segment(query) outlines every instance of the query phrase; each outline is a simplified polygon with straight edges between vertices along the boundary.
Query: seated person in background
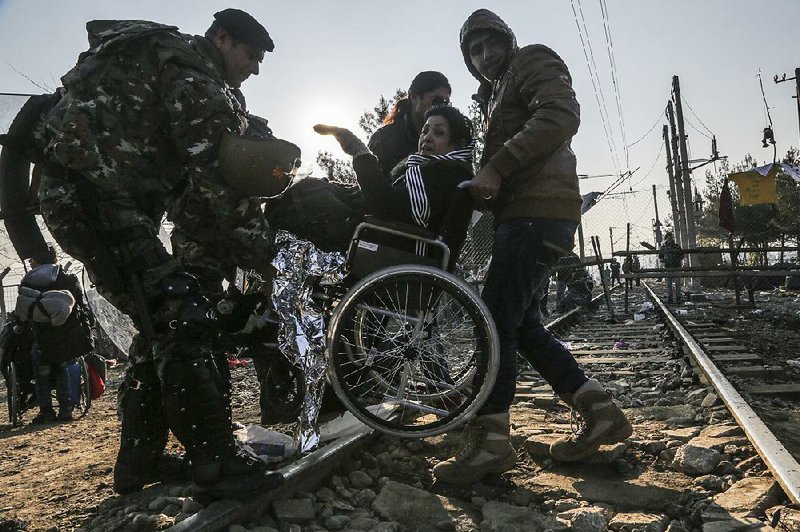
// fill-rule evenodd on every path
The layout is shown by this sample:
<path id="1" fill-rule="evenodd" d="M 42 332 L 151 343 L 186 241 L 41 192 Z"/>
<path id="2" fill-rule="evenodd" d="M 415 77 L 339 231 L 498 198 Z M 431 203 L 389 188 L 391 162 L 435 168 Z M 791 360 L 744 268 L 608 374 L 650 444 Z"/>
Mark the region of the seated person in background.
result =
<path id="1" fill-rule="evenodd" d="M 349 130 L 332 126 L 315 125 L 316 132 L 334 136 L 347 154 L 352 156 L 359 187 L 349 187 L 319 179 L 307 178 L 296 183 L 276 202 L 270 204 L 270 224 L 276 228 L 286 230 L 327 250 L 346 251 L 355 229 L 364 215 L 370 214 L 387 221 L 395 221 L 419 226 L 437 234 L 441 232 L 443 222 L 459 183 L 472 179 L 473 173 L 471 162 L 473 149 L 472 127 L 468 118 L 455 108 L 446 106 L 436 106 L 427 111 L 418 143 L 418 152 L 408 157 L 404 166 L 398 165 L 390 177 L 385 174 L 378 160 L 363 143 Z M 471 202 L 465 193 L 465 201 Z"/>

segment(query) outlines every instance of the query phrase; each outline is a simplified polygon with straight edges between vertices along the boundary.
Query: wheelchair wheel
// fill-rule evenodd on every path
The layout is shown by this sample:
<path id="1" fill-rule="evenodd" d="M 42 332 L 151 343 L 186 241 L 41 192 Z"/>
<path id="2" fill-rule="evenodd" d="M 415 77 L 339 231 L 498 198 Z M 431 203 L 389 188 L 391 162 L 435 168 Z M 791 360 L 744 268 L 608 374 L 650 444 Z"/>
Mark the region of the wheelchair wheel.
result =
<path id="1" fill-rule="evenodd" d="M 80 381 L 80 394 L 79 403 L 77 406 L 78 410 L 84 415 L 87 414 L 91 405 L 91 383 L 86 360 L 82 357 L 78 358 L 78 362 L 80 369 L 81 380 Z"/>
<path id="2" fill-rule="evenodd" d="M 339 302 L 330 320 L 327 339 L 328 372 L 331 385 L 346 408 L 367 425 L 382 432 L 402 437 L 428 437 L 446 432 L 471 419 L 486 399 L 494 383 L 499 363 L 499 349 L 496 329 L 485 304 L 468 285 L 447 272 L 427 266 L 402 265 L 379 270 L 359 281 Z M 378 410 L 388 408 L 394 411 L 388 420 L 378 415 Z"/>
<path id="3" fill-rule="evenodd" d="M 12 426 L 17 426 L 21 423 L 22 411 L 22 399 L 19 384 L 19 379 L 17 363 L 13 361 L 9 363 L 8 372 L 8 379 L 6 383 L 7 387 L 7 398 L 9 421 Z"/>

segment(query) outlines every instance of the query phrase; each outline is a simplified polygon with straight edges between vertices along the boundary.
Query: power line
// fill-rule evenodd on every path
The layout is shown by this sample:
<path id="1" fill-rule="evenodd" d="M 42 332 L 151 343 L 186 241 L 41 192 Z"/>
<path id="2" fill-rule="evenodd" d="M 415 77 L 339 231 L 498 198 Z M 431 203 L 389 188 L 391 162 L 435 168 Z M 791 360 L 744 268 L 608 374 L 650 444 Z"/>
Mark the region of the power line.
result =
<path id="1" fill-rule="evenodd" d="M 622 108 L 619 86 L 617 80 L 615 56 L 613 50 L 613 40 L 611 36 L 611 29 L 606 0 L 600 0 L 601 14 L 603 21 L 606 40 L 607 50 L 611 72 L 612 84 L 614 89 L 620 128 L 624 150 L 626 164 L 626 168 L 629 168 L 629 155 L 625 130 L 624 116 Z"/>
<path id="2" fill-rule="evenodd" d="M 627 149 L 637 144 L 643 140 L 658 126 L 660 122 L 662 122 L 663 117 L 663 113 L 659 113 L 659 114 L 652 126 L 645 134 L 632 143 L 626 146 Z"/>
<path id="3" fill-rule="evenodd" d="M 664 143 L 660 143 L 660 148 L 658 153 L 653 163 L 647 173 L 633 186 L 637 186 L 645 180 L 652 172 L 656 165 L 660 159 L 664 149 Z"/>
<path id="4" fill-rule="evenodd" d="M 681 92 L 681 99 L 698 121 L 706 130 L 710 135 L 714 136 L 714 133 L 705 125 L 697 114 L 690 105 L 686 99 L 684 94 Z M 684 119 L 686 122 L 686 118 L 684 115 Z"/>
<path id="5" fill-rule="evenodd" d="M 618 160 L 617 153 L 612 131 L 607 118 L 607 110 L 604 96 L 597 71 L 592 49 L 579 0 L 575 0 L 571 0 L 571 7 L 581 43 L 583 52 L 590 77 L 601 120 L 604 130 L 613 165 L 618 174 L 620 173 L 620 165 Z M 578 9 L 576 12 L 575 4 L 576 1 L 578 2 Z M 578 10 L 581 13 L 581 21 L 578 17 Z M 580 22 L 583 21 L 583 30 Z M 586 37 L 584 40 L 584 31 Z"/>
<path id="6" fill-rule="evenodd" d="M 703 136 L 709 139 L 710 140 L 713 138 L 704 132 L 699 129 L 685 116 L 684 117 L 684 122 L 687 124 L 698 133 Z"/>

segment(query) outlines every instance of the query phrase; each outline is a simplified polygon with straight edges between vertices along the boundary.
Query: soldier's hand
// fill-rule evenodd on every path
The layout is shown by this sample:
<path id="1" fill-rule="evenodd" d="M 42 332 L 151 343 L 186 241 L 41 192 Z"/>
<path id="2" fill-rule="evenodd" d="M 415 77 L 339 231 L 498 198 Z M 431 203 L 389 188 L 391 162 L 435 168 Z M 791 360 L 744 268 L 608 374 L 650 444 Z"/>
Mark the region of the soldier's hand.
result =
<path id="1" fill-rule="evenodd" d="M 314 126 L 315 132 L 324 135 L 333 135 L 339 143 L 345 153 L 354 157 L 364 154 L 369 153 L 368 147 L 353 133 L 347 129 L 329 125 L 318 124 Z"/>
<path id="2" fill-rule="evenodd" d="M 471 181 L 470 190 L 473 197 L 478 204 L 493 201 L 496 197 L 500 189 L 502 179 L 499 173 L 497 173 L 491 165 L 485 165 L 475 176 Z"/>

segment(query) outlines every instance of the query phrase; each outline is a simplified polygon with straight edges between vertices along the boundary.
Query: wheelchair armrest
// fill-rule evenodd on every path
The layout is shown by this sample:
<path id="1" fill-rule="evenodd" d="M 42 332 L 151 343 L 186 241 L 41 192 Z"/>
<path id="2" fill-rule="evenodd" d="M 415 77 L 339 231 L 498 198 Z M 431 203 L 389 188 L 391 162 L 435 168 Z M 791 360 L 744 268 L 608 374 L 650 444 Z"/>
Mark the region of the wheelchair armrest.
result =
<path id="1" fill-rule="evenodd" d="M 371 217 L 365 217 L 365 221 L 359 224 L 353 236 L 348 252 L 347 260 L 348 266 L 359 278 L 370 272 L 387 266 L 407 263 L 414 264 L 425 264 L 446 269 L 450 259 L 450 249 L 442 239 L 426 229 L 407 224 L 382 220 Z M 421 256 L 411 251 L 405 251 L 394 243 L 384 241 L 385 236 L 391 239 L 404 240 L 410 243 L 423 243 L 437 249 L 441 255 L 441 259 L 435 259 L 430 256 Z"/>
<path id="2" fill-rule="evenodd" d="M 385 220 L 371 215 L 367 215 L 362 218 L 363 223 L 369 224 L 373 228 L 379 230 L 387 229 L 387 233 L 408 235 L 412 237 L 417 237 L 431 240 L 435 240 L 439 237 L 432 232 L 424 228 L 418 226 L 395 221 Z M 361 229 L 360 225 L 356 232 L 356 236 Z"/>

